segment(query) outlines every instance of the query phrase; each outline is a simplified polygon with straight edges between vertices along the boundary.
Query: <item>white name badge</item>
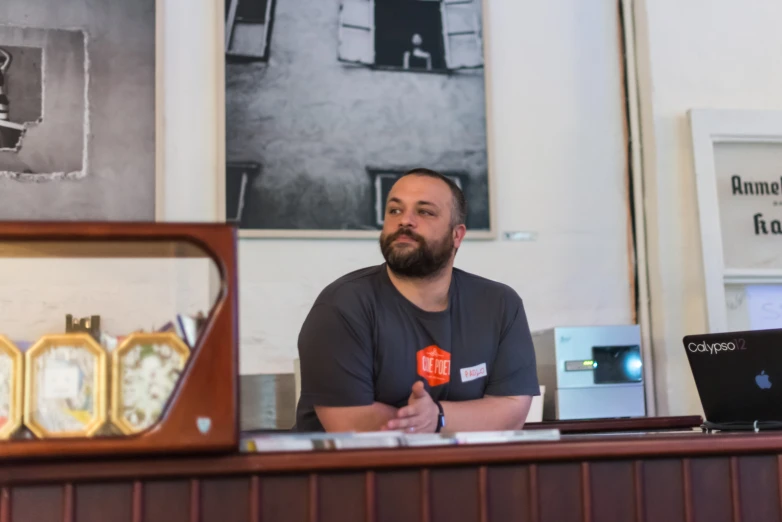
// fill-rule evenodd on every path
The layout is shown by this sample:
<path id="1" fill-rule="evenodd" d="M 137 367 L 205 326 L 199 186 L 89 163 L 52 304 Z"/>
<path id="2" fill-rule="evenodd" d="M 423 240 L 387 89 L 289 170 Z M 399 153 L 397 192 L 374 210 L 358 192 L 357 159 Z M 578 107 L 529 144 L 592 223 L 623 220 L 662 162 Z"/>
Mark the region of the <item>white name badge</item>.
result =
<path id="1" fill-rule="evenodd" d="M 482 363 L 472 367 L 464 368 L 460 369 L 461 379 L 462 382 L 467 382 L 481 378 L 487 376 L 486 363 Z"/>

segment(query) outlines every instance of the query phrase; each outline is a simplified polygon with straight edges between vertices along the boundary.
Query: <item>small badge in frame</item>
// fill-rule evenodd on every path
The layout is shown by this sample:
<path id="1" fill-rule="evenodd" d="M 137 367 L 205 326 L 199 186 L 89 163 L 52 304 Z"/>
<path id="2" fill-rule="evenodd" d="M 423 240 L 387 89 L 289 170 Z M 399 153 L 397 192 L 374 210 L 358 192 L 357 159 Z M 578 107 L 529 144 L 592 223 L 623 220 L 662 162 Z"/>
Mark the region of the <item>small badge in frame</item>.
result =
<path id="1" fill-rule="evenodd" d="M 57 335 L 45 335 L 25 353 L 25 389 L 24 424 L 39 438 L 76 437 L 91 437 L 105 424 L 107 416 L 106 389 L 107 358 L 105 350 L 87 333 L 70 333 Z"/>
<path id="2" fill-rule="evenodd" d="M 133 434 L 141 432 L 153 426 L 164 415 L 166 407 L 179 382 L 180 376 L 190 356 L 190 348 L 173 332 L 157 333 L 136 333 L 129 335 L 112 354 L 112 382 L 110 415 L 112 423 L 125 434 Z"/>

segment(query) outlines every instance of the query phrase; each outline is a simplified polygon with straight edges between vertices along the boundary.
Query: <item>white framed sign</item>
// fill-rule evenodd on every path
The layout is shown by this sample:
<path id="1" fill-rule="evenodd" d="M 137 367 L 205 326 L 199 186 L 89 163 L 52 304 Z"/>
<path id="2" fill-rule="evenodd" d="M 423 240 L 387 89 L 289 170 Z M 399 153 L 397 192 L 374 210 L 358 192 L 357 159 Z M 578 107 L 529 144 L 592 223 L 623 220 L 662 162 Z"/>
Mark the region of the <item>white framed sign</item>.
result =
<path id="1" fill-rule="evenodd" d="M 709 332 L 777 327 L 782 327 L 782 312 L 777 323 L 771 310 L 782 303 L 782 111 L 708 110 L 689 111 L 693 149 L 693 157 L 697 188 L 703 266 L 704 270 Z"/>

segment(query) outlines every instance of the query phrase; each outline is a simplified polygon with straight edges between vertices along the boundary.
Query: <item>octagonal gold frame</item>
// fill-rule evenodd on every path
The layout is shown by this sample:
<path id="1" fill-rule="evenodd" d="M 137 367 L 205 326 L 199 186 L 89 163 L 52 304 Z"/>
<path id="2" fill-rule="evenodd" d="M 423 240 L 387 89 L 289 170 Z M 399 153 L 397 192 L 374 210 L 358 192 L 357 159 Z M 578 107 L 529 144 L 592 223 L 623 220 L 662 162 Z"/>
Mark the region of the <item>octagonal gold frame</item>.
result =
<path id="1" fill-rule="evenodd" d="M 78 437 L 88 437 L 94 435 L 105 423 L 107 419 L 107 391 L 106 376 L 107 356 L 105 350 L 87 333 L 69 333 L 68 334 L 46 335 L 40 338 L 25 354 L 25 363 L 24 424 L 39 438 Z M 33 385 L 35 381 L 35 367 L 33 363 L 36 358 L 50 349 L 61 345 L 72 346 L 87 350 L 95 356 L 95 365 L 93 379 L 93 401 L 95 414 L 92 419 L 82 430 L 62 432 L 50 432 L 36 422 L 33 414 L 37 406 L 38 393 L 37 386 Z"/>
<path id="2" fill-rule="evenodd" d="M 6 440 L 21 426 L 23 418 L 24 371 L 24 358 L 23 354 L 15 344 L 5 336 L 0 335 L 0 352 L 4 353 L 12 359 L 13 366 L 11 374 L 12 381 L 9 387 L 11 396 L 9 400 L 9 413 L 7 421 L 0 429 L 0 439 Z"/>
<path id="3" fill-rule="evenodd" d="M 112 352 L 111 387 L 111 395 L 110 418 L 112 422 L 122 433 L 127 435 L 139 433 L 154 427 L 165 414 L 165 410 L 161 415 L 150 427 L 139 429 L 127 422 L 122 412 L 123 396 L 122 397 L 121 359 L 124 354 L 140 343 L 161 344 L 168 345 L 173 351 L 181 356 L 181 365 L 180 369 L 184 369 L 191 354 L 190 349 L 178 335 L 173 332 L 162 332 L 158 333 L 132 333 Z M 176 386 L 172 392 L 172 397 L 176 391 Z M 170 396 L 167 401 L 171 400 Z"/>

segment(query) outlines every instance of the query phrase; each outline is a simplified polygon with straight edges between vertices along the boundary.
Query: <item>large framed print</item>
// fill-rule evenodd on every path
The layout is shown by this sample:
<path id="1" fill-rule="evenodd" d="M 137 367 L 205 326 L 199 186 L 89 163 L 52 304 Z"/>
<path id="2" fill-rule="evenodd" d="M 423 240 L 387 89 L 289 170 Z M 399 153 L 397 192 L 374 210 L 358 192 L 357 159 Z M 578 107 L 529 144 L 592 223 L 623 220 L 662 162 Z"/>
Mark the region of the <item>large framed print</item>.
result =
<path id="1" fill-rule="evenodd" d="M 464 191 L 468 203 L 467 238 L 494 238 L 492 171 L 487 137 L 486 80 L 484 65 L 484 16 L 482 0 L 396 1 L 364 0 L 225 0 L 224 14 L 226 162 L 217 184 L 219 219 L 239 224 L 241 237 L 376 238 L 383 225 L 385 200 L 392 183 L 405 171 L 419 167 L 433 169 L 451 178 Z"/>
<path id="2" fill-rule="evenodd" d="M 25 353 L 25 386 L 24 423 L 37 438 L 73 437 L 88 437 L 93 435 L 105 424 L 107 417 L 106 369 L 107 363 L 106 352 L 88 333 L 72 333 L 57 335 L 45 335 Z"/>
<path id="3" fill-rule="evenodd" d="M 61 0 L 3 0 L 0 4 L 0 219 L 102 220 L 152 220 L 155 216 L 156 175 L 162 175 L 164 154 L 162 48 L 160 31 L 164 0 L 135 0 L 121 3 L 113 0 L 68 0 L 66 11 Z"/>
<path id="4" fill-rule="evenodd" d="M 701 238 L 701 251 L 704 274 L 709 332 L 720 332 L 732 330 L 782 328 L 782 206 L 782 173 L 778 167 L 782 162 L 782 111 L 700 109 L 689 111 Z"/>
<path id="5" fill-rule="evenodd" d="M 0 334 L 0 439 L 7 439 L 21 426 L 23 415 L 23 384 L 24 380 L 23 365 L 23 354 L 11 340 Z"/>
<path id="6" fill-rule="evenodd" d="M 190 356 L 190 349 L 173 331 L 164 333 L 133 333 L 112 353 L 111 396 L 110 418 L 113 424 L 125 434 L 134 434 L 150 428 L 161 418 Z"/>

